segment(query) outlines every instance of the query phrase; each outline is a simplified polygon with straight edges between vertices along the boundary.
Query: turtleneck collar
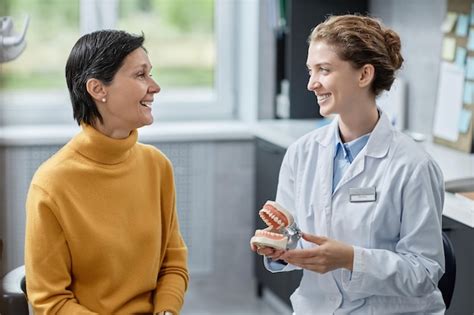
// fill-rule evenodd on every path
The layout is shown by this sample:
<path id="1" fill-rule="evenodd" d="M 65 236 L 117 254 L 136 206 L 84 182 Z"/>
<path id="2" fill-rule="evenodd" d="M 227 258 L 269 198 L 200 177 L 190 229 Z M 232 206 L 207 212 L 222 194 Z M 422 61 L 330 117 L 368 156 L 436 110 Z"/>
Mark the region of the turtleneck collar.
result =
<path id="1" fill-rule="evenodd" d="M 82 131 L 72 140 L 71 144 L 76 151 L 90 159 L 103 164 L 109 164 L 109 165 L 121 163 L 127 159 L 130 153 L 131 148 L 137 143 L 138 133 L 136 129 L 132 131 L 128 137 L 123 139 L 117 139 L 111 138 L 101 133 L 89 124 L 81 124 Z"/>

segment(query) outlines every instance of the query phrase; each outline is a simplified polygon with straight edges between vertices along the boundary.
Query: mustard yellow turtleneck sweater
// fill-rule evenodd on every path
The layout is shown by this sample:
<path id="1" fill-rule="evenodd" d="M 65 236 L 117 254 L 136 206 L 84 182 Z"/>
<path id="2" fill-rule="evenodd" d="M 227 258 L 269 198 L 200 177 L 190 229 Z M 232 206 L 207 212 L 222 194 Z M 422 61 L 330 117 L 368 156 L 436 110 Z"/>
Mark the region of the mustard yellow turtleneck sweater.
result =
<path id="1" fill-rule="evenodd" d="M 34 176 L 29 191 L 26 205 L 27 209 L 25 260 L 28 297 L 37 314 L 126 314 L 159 312 L 166 310 L 178 314 L 182 306 L 184 293 L 188 283 L 187 260 L 187 250 L 180 233 L 175 205 L 175 189 L 171 163 L 162 153 L 152 146 L 137 143 L 137 130 L 133 131 L 127 139 L 112 139 L 100 133 L 90 126 L 84 124 L 80 133 L 40 167 Z"/>

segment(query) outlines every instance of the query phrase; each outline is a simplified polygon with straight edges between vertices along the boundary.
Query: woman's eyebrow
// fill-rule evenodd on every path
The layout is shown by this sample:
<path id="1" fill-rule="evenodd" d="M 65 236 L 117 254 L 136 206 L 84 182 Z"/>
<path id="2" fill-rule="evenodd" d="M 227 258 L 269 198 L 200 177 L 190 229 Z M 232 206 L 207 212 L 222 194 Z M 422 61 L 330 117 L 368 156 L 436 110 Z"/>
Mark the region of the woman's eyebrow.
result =
<path id="1" fill-rule="evenodd" d="M 152 65 L 145 63 L 141 64 L 139 64 L 134 66 L 133 69 L 137 70 L 140 69 L 152 69 Z"/>
<path id="2" fill-rule="evenodd" d="M 311 64 L 306 64 L 306 66 L 309 70 L 312 67 L 326 66 L 330 66 L 332 64 L 328 62 L 322 62 L 320 63 L 313 64 L 309 65 Z"/>

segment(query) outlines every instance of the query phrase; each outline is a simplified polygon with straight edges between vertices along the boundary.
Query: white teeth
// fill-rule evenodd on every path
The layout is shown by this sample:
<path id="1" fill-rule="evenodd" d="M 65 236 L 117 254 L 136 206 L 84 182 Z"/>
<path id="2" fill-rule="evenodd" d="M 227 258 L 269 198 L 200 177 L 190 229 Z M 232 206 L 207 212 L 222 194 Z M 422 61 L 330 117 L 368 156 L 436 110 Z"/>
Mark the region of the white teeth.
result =
<path id="1" fill-rule="evenodd" d="M 277 229 L 282 229 L 285 225 L 284 221 L 280 218 L 274 213 L 264 208 L 259 211 L 259 213 L 262 219 L 267 225 Z"/>
<path id="2" fill-rule="evenodd" d="M 330 94 L 326 94 L 324 95 L 318 95 L 317 98 L 318 102 L 323 101 L 330 97 Z"/>
<path id="3" fill-rule="evenodd" d="M 152 106 L 152 102 L 140 102 L 140 104 L 149 108 L 153 107 Z"/>

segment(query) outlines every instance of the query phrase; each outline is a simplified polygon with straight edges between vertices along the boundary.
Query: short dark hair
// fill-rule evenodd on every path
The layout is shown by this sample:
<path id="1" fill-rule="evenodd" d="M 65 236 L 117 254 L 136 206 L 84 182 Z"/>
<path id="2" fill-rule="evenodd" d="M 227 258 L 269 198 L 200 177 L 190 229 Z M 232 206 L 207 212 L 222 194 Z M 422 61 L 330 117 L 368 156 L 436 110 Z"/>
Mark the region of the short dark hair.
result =
<path id="1" fill-rule="evenodd" d="M 65 76 L 73 108 L 73 115 L 78 124 L 85 123 L 93 126 L 97 118 L 102 123 L 103 119 L 99 112 L 95 103 L 91 96 L 87 91 L 86 84 L 89 79 L 94 78 L 105 84 L 109 84 L 113 79 L 115 75 L 122 65 L 125 57 L 138 48 L 143 48 L 144 34 L 136 35 L 117 30 L 101 30 L 84 35 L 78 40 L 72 49 L 68 58 L 65 69 Z"/>

